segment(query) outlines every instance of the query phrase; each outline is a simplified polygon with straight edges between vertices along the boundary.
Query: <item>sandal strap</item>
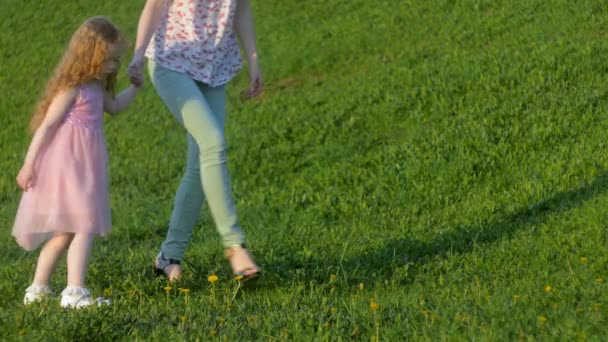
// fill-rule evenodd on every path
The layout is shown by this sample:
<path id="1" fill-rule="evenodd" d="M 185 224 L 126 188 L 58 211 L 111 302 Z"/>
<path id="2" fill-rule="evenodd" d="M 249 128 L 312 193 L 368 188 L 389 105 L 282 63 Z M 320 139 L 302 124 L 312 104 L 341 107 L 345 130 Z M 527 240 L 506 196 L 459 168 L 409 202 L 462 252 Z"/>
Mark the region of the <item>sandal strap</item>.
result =
<path id="1" fill-rule="evenodd" d="M 157 258 L 157 268 L 165 270 L 164 269 L 167 267 L 171 265 L 180 265 L 182 261 L 175 259 L 169 259 L 165 258 L 163 253 L 161 252 Z"/>

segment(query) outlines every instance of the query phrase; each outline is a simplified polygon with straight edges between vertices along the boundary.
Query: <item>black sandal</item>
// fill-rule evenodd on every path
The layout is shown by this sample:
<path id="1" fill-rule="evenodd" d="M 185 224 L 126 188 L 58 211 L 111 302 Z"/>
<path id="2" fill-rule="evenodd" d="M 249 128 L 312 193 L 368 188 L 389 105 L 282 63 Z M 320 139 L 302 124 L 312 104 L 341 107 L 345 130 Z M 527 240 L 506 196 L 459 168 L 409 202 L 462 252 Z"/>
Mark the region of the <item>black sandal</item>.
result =
<path id="1" fill-rule="evenodd" d="M 178 265 L 178 267 L 181 263 L 180 260 L 172 259 L 166 259 L 162 253 L 161 251 L 157 256 L 156 259 L 154 266 L 154 270 L 157 276 L 166 276 L 171 281 L 176 280 L 180 277 L 175 277 L 175 279 L 171 279 L 165 270 L 168 267 L 172 265 Z M 181 265 L 180 267 L 180 275 L 181 273 Z"/>

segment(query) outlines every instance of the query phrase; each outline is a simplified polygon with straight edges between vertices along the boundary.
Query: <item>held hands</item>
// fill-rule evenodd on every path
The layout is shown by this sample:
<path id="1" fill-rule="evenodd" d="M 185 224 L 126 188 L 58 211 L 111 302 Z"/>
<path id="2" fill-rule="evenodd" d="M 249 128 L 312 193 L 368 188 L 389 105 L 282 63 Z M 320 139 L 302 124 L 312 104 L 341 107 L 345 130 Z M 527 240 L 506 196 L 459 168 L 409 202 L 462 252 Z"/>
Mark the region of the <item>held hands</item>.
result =
<path id="1" fill-rule="evenodd" d="M 27 192 L 28 190 L 34 186 L 34 180 L 35 176 L 33 168 L 34 167 L 26 163 L 21 169 L 16 179 L 17 182 L 20 188 Z"/>
<path id="2" fill-rule="evenodd" d="M 131 62 L 127 68 L 127 73 L 129 77 L 130 81 L 136 88 L 140 88 L 143 84 L 144 77 L 143 74 L 143 69 L 144 59 L 143 55 L 135 54 L 133 57 Z"/>

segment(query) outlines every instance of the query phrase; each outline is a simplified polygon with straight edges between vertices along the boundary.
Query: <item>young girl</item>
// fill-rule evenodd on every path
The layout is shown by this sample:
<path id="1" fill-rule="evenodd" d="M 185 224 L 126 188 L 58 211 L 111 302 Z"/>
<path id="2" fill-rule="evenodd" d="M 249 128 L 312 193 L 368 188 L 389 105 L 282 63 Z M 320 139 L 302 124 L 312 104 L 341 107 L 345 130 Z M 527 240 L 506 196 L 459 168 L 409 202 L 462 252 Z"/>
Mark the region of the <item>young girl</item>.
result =
<path id="1" fill-rule="evenodd" d="M 66 51 L 46 87 L 46 92 L 39 102 L 30 124 L 34 134 L 23 165 L 17 177 L 17 182 L 24 191 L 13 227 L 13 234 L 20 246 L 28 250 L 36 249 L 42 242 L 47 241 L 41 250 L 32 284 L 25 291 L 24 304 L 29 304 L 43 299 L 51 293 L 48 284 L 59 258 L 67 249 L 67 287 L 62 292 L 61 307 L 79 308 L 93 304 L 110 303 L 102 298 L 92 299 L 84 284 L 93 237 L 97 235 L 105 235 L 110 231 L 111 221 L 109 203 L 107 165 L 108 159 L 103 129 L 103 111 L 114 114 L 124 110 L 133 99 L 142 83 L 142 78 L 131 78 L 132 85 L 115 97 L 114 90 L 120 55 L 124 42 L 117 28 L 105 17 L 94 17 L 85 21 L 73 35 Z"/>

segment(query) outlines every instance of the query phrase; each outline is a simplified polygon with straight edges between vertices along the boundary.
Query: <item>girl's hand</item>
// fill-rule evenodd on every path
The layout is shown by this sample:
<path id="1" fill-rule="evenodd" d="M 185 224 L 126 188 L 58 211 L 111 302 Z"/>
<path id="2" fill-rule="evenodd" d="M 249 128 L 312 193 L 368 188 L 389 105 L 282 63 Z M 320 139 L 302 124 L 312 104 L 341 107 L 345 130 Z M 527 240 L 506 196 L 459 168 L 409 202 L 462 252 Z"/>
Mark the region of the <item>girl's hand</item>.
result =
<path id="1" fill-rule="evenodd" d="M 263 82 L 261 74 L 258 66 L 254 64 L 250 64 L 249 76 L 250 80 L 250 85 L 248 89 L 241 94 L 245 99 L 251 99 L 259 95 L 263 92 Z"/>
<path id="2" fill-rule="evenodd" d="M 27 192 L 28 190 L 34 186 L 34 171 L 32 166 L 28 165 L 24 165 L 21 169 L 17 177 L 17 182 L 21 189 L 22 189 Z"/>
<path id="3" fill-rule="evenodd" d="M 139 89 L 142 87 L 143 87 L 144 82 L 144 78 L 143 75 L 138 75 L 140 76 L 134 75 L 129 77 L 130 81 L 130 82 L 135 88 Z"/>

